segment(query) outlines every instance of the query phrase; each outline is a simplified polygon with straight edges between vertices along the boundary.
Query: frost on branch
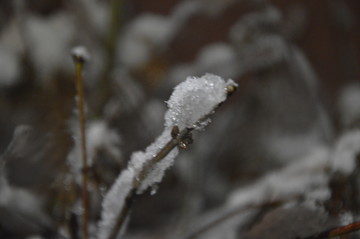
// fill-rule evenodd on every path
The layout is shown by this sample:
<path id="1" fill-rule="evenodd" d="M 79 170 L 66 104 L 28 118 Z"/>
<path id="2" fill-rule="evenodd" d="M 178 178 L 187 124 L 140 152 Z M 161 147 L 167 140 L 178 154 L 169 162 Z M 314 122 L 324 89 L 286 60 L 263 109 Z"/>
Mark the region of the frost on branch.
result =
<path id="1" fill-rule="evenodd" d="M 151 161 L 164 147 L 168 142 L 172 140 L 171 131 L 174 126 L 178 126 L 181 130 L 187 127 L 191 127 L 197 126 L 198 121 L 205 122 L 204 118 L 207 118 L 209 114 L 213 112 L 216 107 L 226 99 L 227 95 L 227 87 L 230 85 L 234 86 L 236 85 L 232 80 L 224 81 L 221 77 L 210 74 L 207 74 L 200 78 L 192 77 L 188 77 L 186 81 L 178 85 L 174 90 L 167 104 L 169 108 L 165 115 L 165 127 L 163 133 L 150 145 L 144 151 L 140 151 L 133 153 L 129 162 L 126 170 L 122 172 L 105 197 L 103 203 L 102 219 L 99 224 L 98 239 L 107 239 L 115 226 L 116 220 L 125 204 L 126 199 L 134 188 L 138 194 L 160 182 L 162 179 L 166 169 L 173 165 L 174 159 L 178 153 L 177 147 L 170 152 L 166 156 L 156 163 Z M 146 175 L 142 175 L 145 168 L 150 166 L 150 171 L 145 171 Z"/>

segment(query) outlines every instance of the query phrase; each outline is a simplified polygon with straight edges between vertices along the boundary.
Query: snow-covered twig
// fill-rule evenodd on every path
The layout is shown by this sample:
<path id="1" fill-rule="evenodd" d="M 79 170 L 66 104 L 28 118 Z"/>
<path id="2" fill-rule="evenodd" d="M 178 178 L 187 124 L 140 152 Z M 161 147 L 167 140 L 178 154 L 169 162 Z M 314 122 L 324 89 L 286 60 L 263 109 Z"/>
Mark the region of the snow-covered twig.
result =
<path id="1" fill-rule="evenodd" d="M 138 194 L 153 186 L 161 181 L 166 169 L 172 165 L 175 157 L 178 153 L 177 146 L 184 147 L 191 143 L 191 132 L 195 130 L 199 130 L 206 126 L 209 122 L 209 117 L 218 105 L 226 100 L 228 95 L 235 90 L 236 85 L 232 80 L 225 81 L 219 77 L 211 74 L 207 74 L 200 78 L 190 77 L 184 82 L 177 86 L 167 103 L 169 108 L 165 115 L 165 128 L 162 134 L 144 151 L 140 151 L 133 154 L 126 170 L 122 172 L 105 197 L 103 203 L 102 219 L 99 224 L 98 239 L 112 239 L 117 238 L 120 230 L 124 227 L 124 223 L 134 198 Z"/>

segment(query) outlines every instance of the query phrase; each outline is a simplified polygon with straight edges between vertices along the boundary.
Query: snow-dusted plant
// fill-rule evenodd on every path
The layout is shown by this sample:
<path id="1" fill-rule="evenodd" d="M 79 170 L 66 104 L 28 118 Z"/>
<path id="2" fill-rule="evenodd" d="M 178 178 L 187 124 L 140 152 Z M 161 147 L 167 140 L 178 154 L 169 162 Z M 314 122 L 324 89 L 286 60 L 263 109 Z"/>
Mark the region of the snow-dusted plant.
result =
<path id="1" fill-rule="evenodd" d="M 217 106 L 226 100 L 227 96 L 235 90 L 236 84 L 231 80 L 224 81 L 221 77 L 211 74 L 207 74 L 199 78 L 189 77 L 185 81 L 176 86 L 169 100 L 167 101 L 168 109 L 165 115 L 165 126 L 162 134 L 149 146 L 144 151 L 140 151 L 133 153 L 127 167 L 119 176 L 105 197 L 103 203 L 103 208 L 97 238 L 102 239 L 118 238 L 120 233 L 124 227 L 124 222 L 127 216 L 127 212 L 134 196 L 142 193 L 146 190 L 154 186 L 162 180 L 165 170 L 174 164 L 174 159 L 178 153 L 177 147 L 184 148 L 192 141 L 191 132 L 202 129 L 210 122 L 209 117 L 214 111 Z"/>

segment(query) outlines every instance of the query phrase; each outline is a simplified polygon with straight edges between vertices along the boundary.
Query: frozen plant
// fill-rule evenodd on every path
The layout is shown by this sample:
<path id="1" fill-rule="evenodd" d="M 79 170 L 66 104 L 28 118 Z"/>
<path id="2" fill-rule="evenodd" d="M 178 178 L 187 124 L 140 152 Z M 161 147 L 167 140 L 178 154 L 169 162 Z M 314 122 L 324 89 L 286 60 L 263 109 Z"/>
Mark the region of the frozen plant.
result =
<path id="1" fill-rule="evenodd" d="M 117 238 L 119 231 L 123 225 L 129 207 L 134 196 L 143 192 L 147 189 L 156 186 L 162 179 L 166 169 L 173 165 L 174 159 L 178 153 L 176 146 L 184 147 L 191 142 L 191 131 L 201 129 L 209 122 L 208 117 L 218 105 L 226 100 L 228 94 L 234 91 L 236 84 L 231 80 L 224 81 L 221 77 L 211 74 L 207 74 L 199 78 L 193 77 L 188 77 L 186 81 L 176 86 L 167 104 L 169 108 L 165 114 L 165 127 L 163 133 L 149 146 L 143 151 L 134 152 L 129 162 L 127 169 L 122 172 L 105 197 L 103 203 L 102 219 L 99 224 L 98 239 Z"/>

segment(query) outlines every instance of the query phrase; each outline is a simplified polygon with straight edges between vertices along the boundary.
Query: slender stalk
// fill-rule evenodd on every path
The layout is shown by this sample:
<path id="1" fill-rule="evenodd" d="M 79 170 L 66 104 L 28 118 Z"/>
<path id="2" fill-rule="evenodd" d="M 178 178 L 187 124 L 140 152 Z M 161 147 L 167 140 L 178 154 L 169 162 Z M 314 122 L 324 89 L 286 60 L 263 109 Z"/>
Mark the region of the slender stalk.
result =
<path id="1" fill-rule="evenodd" d="M 89 222 L 89 200 L 88 183 L 89 179 L 88 174 L 88 169 L 87 154 L 86 145 L 85 122 L 84 101 L 84 97 L 83 76 L 82 78 L 84 62 L 86 57 L 82 54 L 83 52 L 79 52 L 74 49 L 73 54 L 74 64 L 75 62 L 76 77 L 77 99 L 78 115 L 80 131 L 81 150 L 82 164 L 82 195 L 81 193 L 82 201 L 82 206 L 83 210 L 82 217 L 82 226 L 81 224 L 82 232 L 82 238 L 87 239 L 89 238 L 88 224 Z"/>

